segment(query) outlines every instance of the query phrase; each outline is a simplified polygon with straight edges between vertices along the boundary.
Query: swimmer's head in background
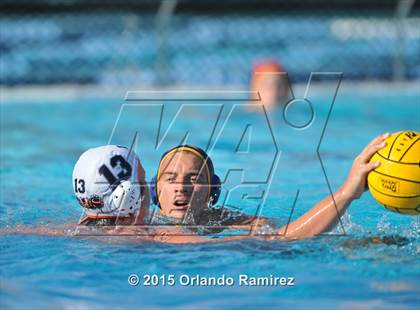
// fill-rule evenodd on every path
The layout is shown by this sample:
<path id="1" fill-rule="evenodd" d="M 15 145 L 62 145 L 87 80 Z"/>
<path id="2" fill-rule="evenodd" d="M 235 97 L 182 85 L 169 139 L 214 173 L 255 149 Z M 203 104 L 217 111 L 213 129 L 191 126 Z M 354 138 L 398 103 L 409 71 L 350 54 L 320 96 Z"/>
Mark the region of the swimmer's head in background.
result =
<path id="1" fill-rule="evenodd" d="M 164 153 L 161 158 L 159 164 L 158 170 L 156 176 L 152 179 L 150 187 L 152 202 L 160 207 L 159 196 L 160 189 L 158 187 L 158 182 L 162 175 L 163 169 L 162 165 L 164 161 L 173 157 L 175 153 L 180 152 L 187 152 L 191 153 L 201 159 L 203 163 L 203 167 L 202 168 L 206 170 L 207 180 L 207 184 L 209 187 L 209 193 L 207 198 L 207 202 L 211 205 L 216 204 L 219 198 L 221 190 L 221 181 L 219 177 L 215 174 L 214 167 L 212 161 L 208 155 L 205 151 L 197 147 L 188 145 L 181 145 L 173 148 Z"/>
<path id="2" fill-rule="evenodd" d="M 80 204 L 88 216 L 95 217 L 108 218 L 134 215 L 141 207 L 144 199 L 143 186 L 145 177 L 144 171 L 136 154 L 125 147 L 114 145 L 108 145 L 90 149 L 82 154 L 75 165 L 73 172 L 73 190 Z"/>
<path id="3" fill-rule="evenodd" d="M 289 91 L 288 79 L 287 78 L 286 71 L 282 65 L 276 60 L 263 60 L 255 63 L 252 69 L 250 85 L 250 90 L 253 92 L 258 92 L 260 95 L 262 104 L 267 107 L 272 107 L 278 104 L 282 104 L 286 103 L 290 96 Z M 256 103 L 261 103 L 259 102 L 253 101 Z"/>

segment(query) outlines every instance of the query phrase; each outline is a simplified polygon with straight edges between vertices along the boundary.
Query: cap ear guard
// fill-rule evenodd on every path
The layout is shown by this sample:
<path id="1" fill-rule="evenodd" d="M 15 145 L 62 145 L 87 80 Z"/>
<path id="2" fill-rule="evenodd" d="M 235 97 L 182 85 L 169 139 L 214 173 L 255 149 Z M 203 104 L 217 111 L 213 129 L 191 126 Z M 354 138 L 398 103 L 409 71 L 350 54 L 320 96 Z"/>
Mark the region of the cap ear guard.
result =
<path id="1" fill-rule="evenodd" d="M 211 202 L 210 200 L 211 205 L 212 205 L 216 204 L 220 196 L 221 190 L 221 181 L 219 177 L 215 174 L 214 173 L 212 180 L 210 198 L 211 196 Z"/>
<path id="2" fill-rule="evenodd" d="M 151 181 L 150 186 L 150 192 L 152 203 L 156 205 L 159 205 L 157 190 L 157 176 L 154 176 Z"/>
<path id="3" fill-rule="evenodd" d="M 132 182 L 127 180 L 121 182 L 111 194 L 111 200 L 110 204 L 116 209 L 119 216 L 126 216 L 135 214 L 135 212 L 141 208 L 141 194 L 140 187 L 136 185 L 131 183 Z"/>

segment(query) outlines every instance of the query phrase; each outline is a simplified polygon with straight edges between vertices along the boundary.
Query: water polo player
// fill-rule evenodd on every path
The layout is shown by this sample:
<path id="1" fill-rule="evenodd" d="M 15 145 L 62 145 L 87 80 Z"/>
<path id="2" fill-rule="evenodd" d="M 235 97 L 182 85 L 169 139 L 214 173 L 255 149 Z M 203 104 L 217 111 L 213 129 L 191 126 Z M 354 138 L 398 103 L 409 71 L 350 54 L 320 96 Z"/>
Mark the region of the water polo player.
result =
<path id="1" fill-rule="evenodd" d="M 267 110 L 279 105 L 287 104 L 287 101 L 291 99 L 290 89 L 286 71 L 278 61 L 274 60 L 263 60 L 254 64 L 253 66 L 250 83 L 250 91 L 254 93 L 258 93 L 260 97 L 260 101 L 251 101 L 250 109 L 252 110 L 252 104 L 263 104 Z"/>
<path id="2" fill-rule="evenodd" d="M 229 212 L 224 208 L 214 208 L 210 207 L 217 201 L 220 191 L 220 179 L 215 175 L 213 165 L 206 153 L 198 148 L 190 146 L 179 146 L 170 150 L 162 156 L 156 177 L 152 180 L 151 191 L 153 202 L 158 205 L 162 213 L 173 218 L 184 219 L 188 216 L 187 211 L 189 211 L 196 225 L 206 225 L 211 222 L 217 221 L 223 225 L 248 224 L 259 218 L 243 215 L 237 219 L 229 216 Z M 356 158 L 346 181 L 333 195 L 328 196 L 299 218 L 279 229 L 276 236 L 272 236 L 273 239 L 284 238 L 302 238 L 315 236 L 328 231 L 335 227 L 341 217 L 354 199 L 358 199 L 367 188 L 366 179 L 369 172 L 379 166 L 379 162 L 369 162 L 375 153 L 386 145 L 384 141 L 390 134 L 384 134 L 372 140 Z"/>
<path id="3" fill-rule="evenodd" d="M 147 214 L 148 207 L 150 201 L 148 192 L 148 188 L 145 182 L 145 173 L 138 157 L 133 151 L 121 146 L 111 145 L 107 145 L 90 149 L 82 154 L 75 165 L 73 172 L 73 191 L 83 209 L 84 215 L 79 224 L 90 226 L 129 225 L 143 223 L 143 219 Z"/>

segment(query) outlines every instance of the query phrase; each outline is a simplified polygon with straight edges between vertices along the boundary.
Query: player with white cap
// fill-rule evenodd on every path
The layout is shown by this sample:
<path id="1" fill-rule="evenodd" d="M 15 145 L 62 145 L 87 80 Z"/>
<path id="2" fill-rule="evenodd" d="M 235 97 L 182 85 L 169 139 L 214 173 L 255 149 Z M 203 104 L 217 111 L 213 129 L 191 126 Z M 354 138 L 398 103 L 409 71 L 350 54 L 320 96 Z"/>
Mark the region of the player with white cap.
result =
<path id="1" fill-rule="evenodd" d="M 84 211 L 84 215 L 79 224 L 100 226 L 109 225 L 129 225 L 142 223 L 142 221 L 147 214 L 149 203 L 149 196 L 147 186 L 145 180 L 145 173 L 139 159 L 135 153 L 127 148 L 122 146 L 112 145 L 107 145 L 90 149 L 83 153 L 75 165 L 72 178 L 73 182 L 73 191 Z"/>

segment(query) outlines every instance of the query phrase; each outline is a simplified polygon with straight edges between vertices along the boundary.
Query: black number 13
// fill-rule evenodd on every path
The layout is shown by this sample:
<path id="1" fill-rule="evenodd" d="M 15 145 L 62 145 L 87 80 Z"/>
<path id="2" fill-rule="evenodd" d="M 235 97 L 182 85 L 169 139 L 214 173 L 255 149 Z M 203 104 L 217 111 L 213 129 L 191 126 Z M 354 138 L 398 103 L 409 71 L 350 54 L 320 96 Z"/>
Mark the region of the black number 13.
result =
<path id="1" fill-rule="evenodd" d="M 82 179 L 76 179 L 78 178 L 74 179 L 74 189 L 76 193 L 85 193 L 85 181 Z"/>
<path id="2" fill-rule="evenodd" d="M 132 173 L 132 169 L 131 165 L 127 162 L 123 156 L 119 155 L 114 155 L 110 160 L 110 164 L 112 168 L 114 168 L 119 164 L 121 168 L 121 170 L 117 175 L 117 177 L 112 173 L 106 165 L 102 165 L 99 169 L 99 173 L 104 176 L 109 183 L 110 185 L 114 185 L 118 184 L 121 179 L 125 178 L 130 177 Z"/>

